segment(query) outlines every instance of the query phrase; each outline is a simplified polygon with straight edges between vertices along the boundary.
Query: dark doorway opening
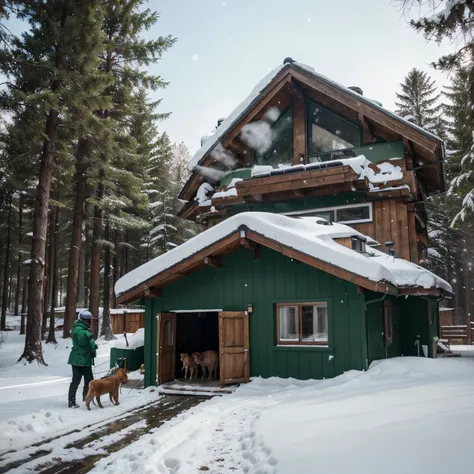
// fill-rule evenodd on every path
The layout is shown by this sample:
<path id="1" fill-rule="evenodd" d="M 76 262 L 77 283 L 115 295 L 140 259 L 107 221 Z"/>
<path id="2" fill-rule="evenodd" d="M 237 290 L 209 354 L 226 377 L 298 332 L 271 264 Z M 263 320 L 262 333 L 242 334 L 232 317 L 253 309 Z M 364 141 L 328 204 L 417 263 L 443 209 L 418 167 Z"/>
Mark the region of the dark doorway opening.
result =
<path id="1" fill-rule="evenodd" d="M 194 352 L 202 352 L 212 350 L 219 352 L 218 312 L 198 312 L 194 313 L 177 313 L 176 318 L 176 350 L 175 379 L 184 379 L 184 371 L 182 371 L 182 363 L 180 359 L 180 353 L 186 353 L 191 354 Z M 199 378 L 202 371 L 198 370 Z"/>

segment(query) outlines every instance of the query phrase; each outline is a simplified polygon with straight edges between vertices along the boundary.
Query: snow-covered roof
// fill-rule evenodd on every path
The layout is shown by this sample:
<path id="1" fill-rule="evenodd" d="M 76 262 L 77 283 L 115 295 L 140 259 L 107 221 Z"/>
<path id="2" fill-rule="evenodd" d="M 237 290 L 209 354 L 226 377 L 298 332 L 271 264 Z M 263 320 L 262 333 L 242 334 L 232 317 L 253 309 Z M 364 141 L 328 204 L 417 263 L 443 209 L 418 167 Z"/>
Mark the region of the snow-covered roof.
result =
<path id="1" fill-rule="evenodd" d="M 314 217 L 294 218 L 282 215 L 262 212 L 246 212 L 235 215 L 198 235 L 177 247 L 135 269 L 118 280 L 115 286 L 116 295 L 120 295 L 146 282 L 160 273 L 241 229 L 247 229 L 267 238 L 324 262 L 375 282 L 385 282 L 397 287 L 420 287 L 426 289 L 435 288 L 451 291 L 451 286 L 445 281 L 429 271 L 408 261 L 388 255 L 370 247 L 367 253 L 359 253 L 338 243 L 334 239 L 357 236 L 373 241 L 370 237 L 366 236 L 346 225 L 335 223 L 328 225 L 321 224 L 321 219 Z"/>
<path id="2" fill-rule="evenodd" d="M 351 95 L 397 120 L 406 124 L 432 139 L 440 141 L 439 137 L 408 120 L 383 107 L 378 103 L 323 75 L 317 72 L 310 66 L 297 62 L 293 62 L 280 65 L 274 69 L 261 80 L 254 88 L 244 101 L 239 104 L 225 120 L 224 120 L 212 135 L 208 136 L 198 151 L 191 158 L 188 163 L 188 168 L 191 172 L 201 161 L 220 141 L 221 137 L 252 108 L 253 104 L 259 99 L 261 95 L 279 73 L 284 69 L 294 67 L 301 70 L 319 80 L 343 92 Z"/>

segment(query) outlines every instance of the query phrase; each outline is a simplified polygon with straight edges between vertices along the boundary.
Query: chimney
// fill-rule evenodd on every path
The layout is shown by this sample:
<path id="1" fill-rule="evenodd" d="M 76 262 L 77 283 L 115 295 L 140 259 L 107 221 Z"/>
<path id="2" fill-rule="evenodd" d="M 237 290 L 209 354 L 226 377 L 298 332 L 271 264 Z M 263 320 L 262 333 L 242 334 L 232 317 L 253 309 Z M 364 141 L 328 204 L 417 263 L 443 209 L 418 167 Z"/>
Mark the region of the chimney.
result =
<path id="1" fill-rule="evenodd" d="M 363 91 L 360 87 L 356 86 L 349 86 L 348 89 L 349 89 L 359 94 L 359 95 L 363 95 Z"/>
<path id="2" fill-rule="evenodd" d="M 395 257 L 395 254 L 393 246 L 394 246 L 394 242 L 392 241 L 387 241 L 386 243 L 385 241 L 385 246 L 388 247 L 388 254 L 391 256 Z"/>

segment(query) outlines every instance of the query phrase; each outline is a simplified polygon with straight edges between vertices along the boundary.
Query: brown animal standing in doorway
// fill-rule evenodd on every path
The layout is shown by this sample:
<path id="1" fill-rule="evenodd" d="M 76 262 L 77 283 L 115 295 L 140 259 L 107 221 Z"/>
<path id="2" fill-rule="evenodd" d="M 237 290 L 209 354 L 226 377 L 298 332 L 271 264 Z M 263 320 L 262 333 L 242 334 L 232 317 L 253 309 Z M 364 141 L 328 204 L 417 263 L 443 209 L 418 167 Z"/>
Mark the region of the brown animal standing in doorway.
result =
<path id="1" fill-rule="evenodd" d="M 180 354 L 183 365 L 182 370 L 186 371 L 185 372 L 185 379 L 189 380 L 197 378 L 198 365 L 194 361 L 193 357 L 186 353 L 181 353 L 183 354 Z"/>
<path id="2" fill-rule="evenodd" d="M 86 398 L 86 405 L 88 410 L 90 410 L 90 404 L 95 397 L 100 408 L 104 408 L 100 400 L 101 395 L 109 394 L 110 401 L 116 405 L 119 405 L 119 390 L 120 384 L 124 384 L 128 381 L 127 370 L 122 368 L 120 368 L 114 375 L 106 378 L 105 379 L 93 380 L 89 383 L 89 389 Z"/>
<path id="3" fill-rule="evenodd" d="M 208 370 L 208 378 L 213 379 L 217 377 L 217 370 L 219 363 L 218 355 L 216 351 L 206 351 L 202 353 L 196 352 L 193 353 L 193 358 L 196 364 L 201 365 L 203 374 L 202 375 L 202 379 L 206 379 L 205 378 L 206 373 L 205 368 L 209 369 Z"/>

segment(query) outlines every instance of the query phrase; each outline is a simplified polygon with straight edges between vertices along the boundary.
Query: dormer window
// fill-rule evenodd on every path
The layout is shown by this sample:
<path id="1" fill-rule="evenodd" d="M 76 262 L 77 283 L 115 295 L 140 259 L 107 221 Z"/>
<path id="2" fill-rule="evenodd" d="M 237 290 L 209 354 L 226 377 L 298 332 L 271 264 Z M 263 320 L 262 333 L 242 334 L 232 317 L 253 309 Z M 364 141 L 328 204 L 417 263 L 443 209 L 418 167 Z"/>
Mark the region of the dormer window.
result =
<path id="1" fill-rule="evenodd" d="M 366 241 L 358 237 L 353 237 L 351 238 L 352 242 L 352 250 L 356 251 L 360 253 L 365 253 L 366 251 Z"/>
<path id="2" fill-rule="evenodd" d="M 320 161 L 314 158 L 316 155 L 320 155 L 326 152 L 335 152 L 346 149 L 356 147 L 360 145 L 360 131 L 358 126 L 334 113 L 322 106 L 312 102 L 308 102 L 308 142 L 310 161 Z M 321 162 L 331 158 L 322 157 Z"/>
<path id="3" fill-rule="evenodd" d="M 293 143 L 293 109 L 289 108 L 280 116 L 271 129 L 272 133 L 272 137 L 271 144 L 263 154 L 255 151 L 254 160 L 254 164 L 259 165 L 269 165 L 274 167 L 272 168 L 279 168 L 279 165 L 291 165 L 293 161 L 294 148 Z"/>

